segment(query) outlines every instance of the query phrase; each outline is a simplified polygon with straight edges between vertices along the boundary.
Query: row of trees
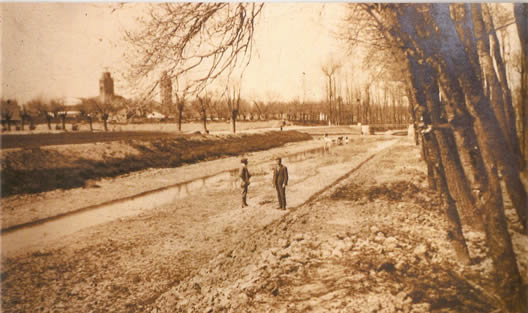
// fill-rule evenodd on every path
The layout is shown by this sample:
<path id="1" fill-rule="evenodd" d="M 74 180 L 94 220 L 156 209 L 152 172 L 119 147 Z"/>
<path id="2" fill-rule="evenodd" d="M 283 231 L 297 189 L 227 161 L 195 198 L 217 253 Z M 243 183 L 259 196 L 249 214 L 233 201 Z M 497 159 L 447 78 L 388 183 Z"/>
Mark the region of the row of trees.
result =
<path id="1" fill-rule="evenodd" d="M 74 113 L 76 122 L 83 119 L 88 120 L 91 130 L 93 130 L 93 121 L 99 119 L 103 121 L 105 130 L 108 130 L 108 120 L 111 115 L 126 107 L 129 102 L 120 96 L 115 96 L 107 102 L 100 101 L 99 98 L 92 98 L 82 99 L 80 104 L 74 105 L 66 105 L 63 99 L 45 99 L 41 97 L 34 98 L 23 104 L 19 105 L 17 100 L 3 99 L 1 104 L 1 112 L 2 120 L 6 125 L 9 132 L 14 121 L 20 121 L 20 129 L 24 131 L 24 126 L 26 122 L 30 124 L 30 128 L 34 129 L 36 123 L 45 121 L 50 131 L 54 120 L 57 124 L 56 129 L 61 129 L 66 130 L 66 122 L 68 118 L 68 114 Z"/>
<path id="2" fill-rule="evenodd" d="M 202 105 L 209 106 L 208 111 L 219 116 L 228 114 L 230 119 L 235 120 L 237 115 L 245 115 L 259 117 L 271 114 L 286 116 L 290 119 L 309 121 L 328 121 L 333 124 L 372 123 L 406 123 L 408 119 L 407 104 L 402 95 L 391 91 L 396 89 L 392 87 L 370 84 L 363 90 L 354 89 L 348 81 L 344 82 L 338 75 L 339 65 L 331 65 L 322 69 L 328 78 L 327 99 L 320 103 L 301 101 L 293 101 L 287 104 L 270 101 L 268 103 L 240 100 L 238 109 L 229 108 L 233 94 L 233 87 L 229 86 L 220 97 L 207 96 L 205 91 L 215 80 L 225 79 L 235 74 L 243 78 L 243 69 L 251 60 L 255 26 L 265 4 L 247 3 L 222 3 L 216 4 L 190 3 L 168 3 L 148 5 L 147 18 L 138 18 L 139 27 L 132 31 L 125 32 L 125 36 L 131 47 L 127 56 L 130 62 L 129 81 L 133 86 L 144 86 L 146 97 L 151 97 L 158 87 L 162 87 L 162 98 L 171 108 L 175 106 L 180 122 L 187 106 L 194 107 L 192 99 L 198 97 L 211 100 L 198 102 L 198 112 L 204 112 Z M 152 76 L 161 75 L 161 80 L 153 80 Z"/>
<path id="3" fill-rule="evenodd" d="M 303 102 L 296 100 L 287 102 L 279 101 L 250 101 L 241 97 L 239 88 L 228 88 L 224 94 L 216 95 L 208 93 L 194 97 L 176 94 L 174 103 L 170 107 L 151 100 L 127 100 L 118 96 L 104 103 L 97 98 L 81 99 L 82 103 L 75 105 L 65 105 L 63 99 L 56 99 L 46 100 L 42 98 L 35 98 L 19 106 L 16 100 L 2 100 L 2 118 L 10 131 L 14 114 L 20 122 L 23 130 L 25 123 L 33 124 L 45 121 L 51 131 L 53 122 L 58 123 L 55 128 L 66 130 L 66 121 L 72 121 L 76 123 L 82 121 L 88 122 L 93 131 L 93 121 L 101 120 L 108 131 L 108 121 L 130 122 L 145 119 L 149 113 L 156 112 L 162 113 L 167 121 L 177 120 L 181 129 L 181 122 L 200 119 L 204 124 L 204 131 L 207 130 L 207 120 L 231 121 L 233 125 L 233 132 L 236 132 L 236 120 L 254 121 L 276 119 L 308 124 L 326 124 L 330 122 L 335 125 L 348 125 L 357 123 L 396 124 L 403 124 L 408 122 L 409 118 L 407 106 L 403 104 L 400 99 L 390 98 L 387 94 L 379 93 L 371 97 L 368 104 L 362 101 L 360 96 L 350 93 L 346 99 L 339 97 L 335 100 L 335 109 L 326 101 L 311 101 Z M 69 117 L 68 112 L 75 113 L 74 117 Z"/>
<path id="4" fill-rule="evenodd" d="M 410 103 L 410 109 L 418 134 L 427 166 L 430 186 L 439 192 L 443 200 L 448 224 L 448 237 L 460 262 L 467 264 L 471 261 L 462 229 L 461 215 L 471 217 L 469 226 L 485 231 L 489 256 L 494 261 L 497 301 L 501 312 L 526 312 L 526 290 L 520 275 L 505 215 L 503 194 L 508 194 L 525 233 L 527 229 L 527 205 L 526 190 L 519 177 L 525 167 L 526 152 L 525 130 L 527 120 L 525 111 L 527 107 L 526 80 L 515 104 L 512 98 L 512 83 L 508 78 L 503 45 L 497 34 L 498 29 L 508 26 L 503 24 L 496 25 L 498 13 L 493 6 L 486 4 L 353 4 L 349 6 L 350 43 L 357 44 L 367 38 L 377 53 L 402 69 L 397 77 L 404 86 Z M 508 22 L 518 27 L 510 31 L 518 34 L 523 48 L 519 59 L 510 58 L 510 62 L 526 63 L 527 24 L 528 12 L 526 4 L 515 4 L 515 15 L 510 11 Z M 524 127 L 518 132 L 518 123 Z M 526 65 L 523 74 L 526 79 Z"/>

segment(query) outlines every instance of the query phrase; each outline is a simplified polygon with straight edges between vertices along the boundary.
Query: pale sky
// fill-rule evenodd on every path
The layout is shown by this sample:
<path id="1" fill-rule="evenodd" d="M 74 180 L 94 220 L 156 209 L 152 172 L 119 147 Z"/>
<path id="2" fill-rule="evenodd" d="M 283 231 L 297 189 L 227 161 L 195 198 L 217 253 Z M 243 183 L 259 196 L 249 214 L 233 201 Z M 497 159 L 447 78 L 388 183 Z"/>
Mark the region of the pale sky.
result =
<path id="1" fill-rule="evenodd" d="M 104 4 L 46 3 L 28 3 L 10 4 L 0 3 L 2 59 L 1 92 L 3 98 L 17 98 L 21 104 L 36 96 L 55 97 L 86 97 L 99 95 L 98 81 L 103 71 L 110 71 L 115 81 L 115 92 L 127 97 L 127 86 L 121 77 L 127 66 L 122 56 L 126 45 L 121 41 L 123 30 L 135 26 L 134 17 L 143 12 L 140 4 L 114 11 Z M 251 99 L 268 100 L 279 100 L 302 99 L 305 90 L 307 99 L 317 99 L 324 96 L 324 80 L 320 66 L 331 56 L 341 57 L 343 49 L 331 33 L 336 30 L 344 11 L 341 3 L 326 4 L 308 3 L 267 3 L 257 26 L 255 51 L 250 65 L 247 69 L 242 84 L 242 95 Z"/>

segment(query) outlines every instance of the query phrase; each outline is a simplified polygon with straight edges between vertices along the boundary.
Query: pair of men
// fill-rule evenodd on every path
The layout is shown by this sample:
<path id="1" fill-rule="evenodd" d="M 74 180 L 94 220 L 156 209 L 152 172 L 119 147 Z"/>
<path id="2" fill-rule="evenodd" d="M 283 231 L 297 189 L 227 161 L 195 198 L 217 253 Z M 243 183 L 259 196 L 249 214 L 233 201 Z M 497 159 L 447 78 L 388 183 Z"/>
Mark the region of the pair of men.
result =
<path id="1" fill-rule="evenodd" d="M 279 209 L 286 209 L 286 196 L 285 192 L 288 181 L 288 174 L 287 167 L 283 165 L 281 158 L 276 158 L 277 164 L 274 168 L 273 175 L 273 183 L 276 189 L 279 203 Z M 241 185 L 242 191 L 242 207 L 248 206 L 247 201 L 247 194 L 251 176 L 247 168 L 248 160 L 245 158 L 241 160 L 242 166 L 240 170 Z"/>

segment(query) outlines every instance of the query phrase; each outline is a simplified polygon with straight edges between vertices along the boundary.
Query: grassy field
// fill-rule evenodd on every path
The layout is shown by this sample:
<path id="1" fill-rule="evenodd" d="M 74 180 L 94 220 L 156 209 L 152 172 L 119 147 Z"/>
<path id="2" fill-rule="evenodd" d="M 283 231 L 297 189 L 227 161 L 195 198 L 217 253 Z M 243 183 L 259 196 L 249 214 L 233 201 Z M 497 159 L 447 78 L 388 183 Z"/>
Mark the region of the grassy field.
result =
<path id="1" fill-rule="evenodd" d="M 286 143 L 311 139 L 310 135 L 294 131 L 285 131 L 254 134 L 214 136 L 192 135 L 180 136 L 156 134 L 147 141 L 144 136 L 138 140 L 128 138 L 119 142 L 105 143 L 94 143 L 82 145 L 70 145 L 3 151 L 2 156 L 1 185 L 2 197 L 18 194 L 35 193 L 59 189 L 66 189 L 84 186 L 88 180 L 116 176 L 149 168 L 162 168 L 175 167 L 185 164 L 227 156 L 233 156 L 254 151 L 265 150 L 280 146 Z"/>
<path id="2" fill-rule="evenodd" d="M 181 132 L 178 129 L 178 124 L 175 122 L 153 122 L 149 123 L 134 123 L 122 124 L 108 123 L 108 130 L 111 132 L 137 132 L 152 131 L 156 132 L 192 133 L 198 131 L 203 132 L 203 124 L 199 121 L 186 122 L 182 124 L 182 128 Z M 238 131 L 263 128 L 280 128 L 280 122 L 276 120 L 270 120 L 266 121 L 237 121 L 236 126 Z M 52 130 L 49 130 L 47 124 L 37 124 L 35 130 L 30 131 L 26 124 L 25 131 L 17 131 L 13 130 L 9 132 L 3 132 L 3 134 L 29 134 L 52 133 L 57 134 L 65 131 L 55 129 L 55 121 L 52 125 Z M 232 125 L 225 121 L 208 121 L 207 128 L 210 132 L 230 132 L 232 129 Z M 89 132 L 90 128 L 88 123 L 84 121 L 76 124 L 79 128 L 79 132 Z M 104 127 L 102 123 L 94 121 L 93 126 L 94 132 L 104 132 Z M 66 130 L 72 133 L 72 123 L 66 123 Z"/>

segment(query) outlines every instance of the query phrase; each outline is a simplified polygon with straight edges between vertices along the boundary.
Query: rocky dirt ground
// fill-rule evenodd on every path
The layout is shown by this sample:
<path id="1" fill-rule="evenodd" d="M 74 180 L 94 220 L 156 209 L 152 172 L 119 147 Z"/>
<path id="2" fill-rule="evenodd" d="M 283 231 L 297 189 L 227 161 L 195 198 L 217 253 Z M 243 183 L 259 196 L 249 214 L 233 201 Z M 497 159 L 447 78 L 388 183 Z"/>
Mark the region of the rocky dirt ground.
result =
<path id="1" fill-rule="evenodd" d="M 466 226 L 466 234 L 475 264 L 464 267 L 457 264 L 445 238 L 445 223 L 439 201 L 426 187 L 425 170 L 417 148 L 406 137 L 395 141 L 384 138 L 333 150 L 348 167 L 328 163 L 329 159 L 307 160 L 292 166 L 292 183 L 289 188 L 291 205 L 288 211 L 275 210 L 275 198 L 267 169 L 255 170 L 250 192 L 250 208 L 240 209 L 238 191 L 227 188 L 206 191 L 138 215 L 89 228 L 25 254 L 2 258 L 2 311 L 7 312 L 494 312 L 498 307 L 492 292 L 491 263 L 484 255 L 483 235 Z M 512 230 L 523 277 L 527 280 L 527 238 L 515 232 L 515 221 L 512 217 Z M 322 193 L 317 193 L 314 185 L 326 186 L 331 180 L 331 175 L 324 176 L 325 168 L 350 174 Z"/>
<path id="2" fill-rule="evenodd" d="M 402 143 L 377 157 L 336 187 L 329 190 L 315 201 L 295 209 L 250 236 L 197 270 L 187 279 L 159 297 L 152 312 L 499 312 L 501 306 L 492 293 L 491 261 L 484 256 L 484 234 L 475 232 L 468 224 L 465 229 L 474 264 L 465 268 L 457 263 L 452 250 L 445 240 L 445 222 L 439 200 L 427 190 L 424 168 L 413 145 Z M 515 237 L 515 246 L 524 280 L 528 282 L 526 237 L 512 230 Z"/>

